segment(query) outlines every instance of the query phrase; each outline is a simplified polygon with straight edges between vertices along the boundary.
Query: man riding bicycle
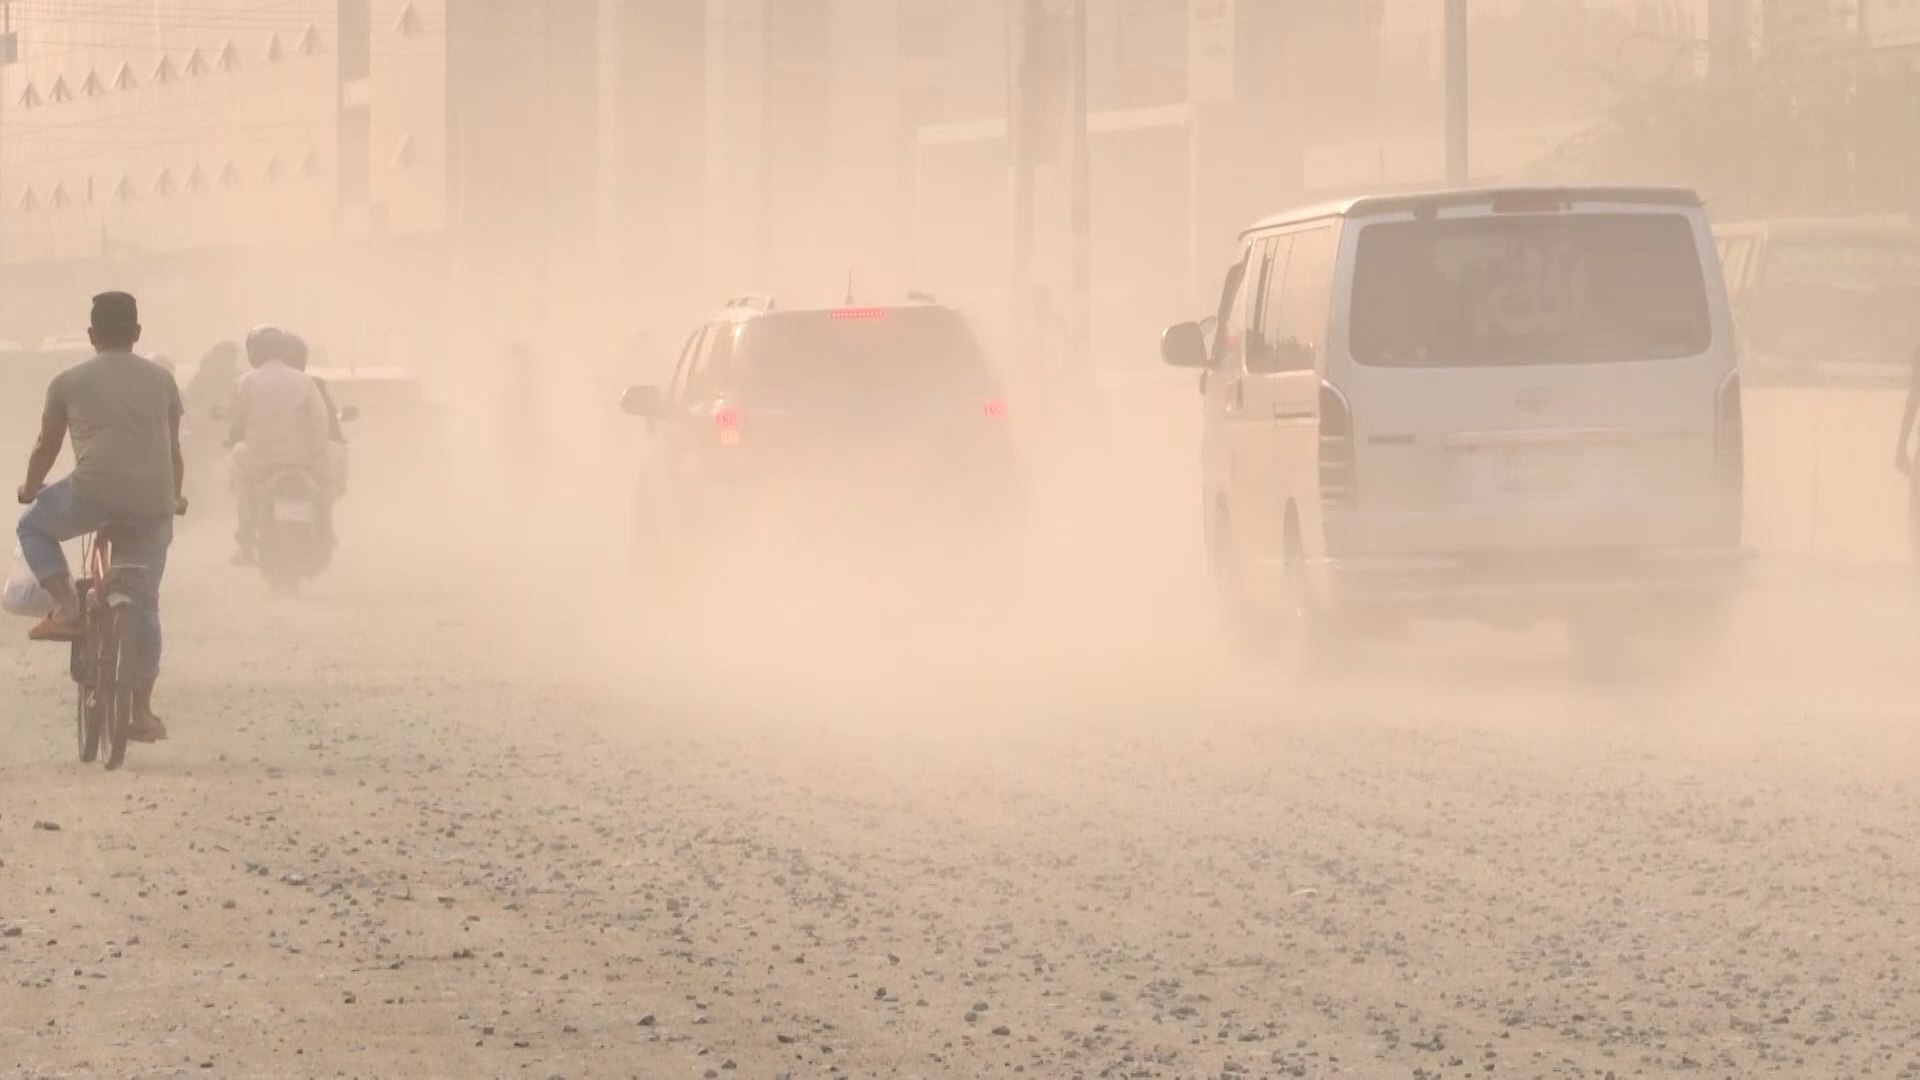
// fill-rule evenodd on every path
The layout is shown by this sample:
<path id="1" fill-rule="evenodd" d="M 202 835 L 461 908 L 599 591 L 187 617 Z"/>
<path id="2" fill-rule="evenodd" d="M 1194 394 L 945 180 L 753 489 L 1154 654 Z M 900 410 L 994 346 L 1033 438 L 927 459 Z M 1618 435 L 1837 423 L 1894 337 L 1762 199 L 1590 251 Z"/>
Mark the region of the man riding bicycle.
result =
<path id="1" fill-rule="evenodd" d="M 55 610 L 28 632 L 32 641 L 74 641 L 84 630 L 77 592 L 61 544 L 112 525 L 122 530 L 116 542 L 116 561 L 145 567 L 135 599 L 146 628 L 131 738 L 146 743 L 167 738 L 166 728 L 151 706 L 161 658 L 159 590 L 173 533 L 173 518 L 185 510 L 180 425 L 184 406 L 173 374 L 131 351 L 142 335 L 134 296 L 111 291 L 94 297 L 89 336 L 98 355 L 56 376 L 49 385 L 40 432 L 17 497 L 30 508 L 20 518 L 17 535 L 27 564 L 55 602 Z M 70 434 L 76 463 L 70 476 L 49 486 L 45 482 Z"/>

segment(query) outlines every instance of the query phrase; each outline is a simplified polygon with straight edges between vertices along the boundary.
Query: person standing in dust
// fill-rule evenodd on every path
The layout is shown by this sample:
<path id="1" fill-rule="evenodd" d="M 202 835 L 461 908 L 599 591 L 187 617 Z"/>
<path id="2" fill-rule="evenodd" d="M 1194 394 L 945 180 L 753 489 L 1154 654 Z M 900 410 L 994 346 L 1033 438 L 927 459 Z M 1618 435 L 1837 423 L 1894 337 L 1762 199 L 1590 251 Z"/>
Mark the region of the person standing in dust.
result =
<path id="1" fill-rule="evenodd" d="M 1920 416 L 1920 348 L 1916 348 L 1911 358 L 1910 383 L 1904 406 L 1896 449 L 1895 468 L 1908 480 L 1908 528 L 1910 549 L 1916 561 L 1920 563 L 1920 470 L 1916 470 L 1911 444 L 1916 418 Z"/>
<path id="2" fill-rule="evenodd" d="M 497 407 L 496 424 L 502 476 L 523 493 L 534 494 L 545 491 L 544 485 L 550 478 L 551 456 L 544 377 L 529 346 L 517 341 L 508 348 L 506 368 Z"/>

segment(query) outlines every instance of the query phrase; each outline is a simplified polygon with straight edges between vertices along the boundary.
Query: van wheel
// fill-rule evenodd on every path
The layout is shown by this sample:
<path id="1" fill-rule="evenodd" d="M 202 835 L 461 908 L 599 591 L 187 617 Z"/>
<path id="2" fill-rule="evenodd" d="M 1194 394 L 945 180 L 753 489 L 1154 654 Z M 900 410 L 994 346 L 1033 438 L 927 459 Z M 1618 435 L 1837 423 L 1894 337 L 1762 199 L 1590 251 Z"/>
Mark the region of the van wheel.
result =
<path id="1" fill-rule="evenodd" d="M 1315 603 L 1309 582 L 1303 548 L 1296 533 L 1290 527 L 1284 581 L 1285 594 L 1282 599 L 1282 615 L 1285 625 L 1282 643 L 1287 665 L 1302 678 L 1326 678 L 1337 674 L 1348 664 L 1352 643 L 1350 634 Z"/>
<path id="2" fill-rule="evenodd" d="M 1251 597 L 1233 540 L 1230 519 L 1223 509 L 1215 515 L 1210 532 L 1209 559 L 1216 595 L 1226 630 L 1233 646 L 1243 658 L 1256 662 L 1266 662 L 1274 657 L 1276 640 L 1281 629 Z"/>

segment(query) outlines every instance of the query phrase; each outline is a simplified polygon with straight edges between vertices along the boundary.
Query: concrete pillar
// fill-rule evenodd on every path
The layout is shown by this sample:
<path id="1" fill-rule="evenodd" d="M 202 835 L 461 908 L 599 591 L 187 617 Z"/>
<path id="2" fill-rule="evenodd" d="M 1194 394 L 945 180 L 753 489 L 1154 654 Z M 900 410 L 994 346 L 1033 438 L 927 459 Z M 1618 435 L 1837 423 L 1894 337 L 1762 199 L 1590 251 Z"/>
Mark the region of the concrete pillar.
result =
<path id="1" fill-rule="evenodd" d="M 763 232 L 767 239 L 760 276 L 777 292 L 843 291 L 848 267 L 835 264 L 835 252 L 840 249 L 836 216 L 822 210 L 835 204 L 832 190 L 837 144 L 834 86 L 835 41 L 841 30 L 835 18 L 835 0 L 773 0 L 765 4 L 763 143 L 769 180 Z"/>
<path id="2" fill-rule="evenodd" d="M 851 269 L 862 289 L 872 295 L 905 291 L 912 254 L 911 176 L 902 169 L 902 155 L 910 152 L 900 41 L 900 6 L 897 0 L 833 0 L 831 141 L 834 152 L 828 184 L 834 213 L 821 219 L 831 224 L 832 234 L 824 245 L 842 274 Z"/>
<path id="3" fill-rule="evenodd" d="M 652 0 L 646 3 L 609 1 L 601 8 L 600 260 L 609 297 L 602 309 L 611 315 L 639 300 L 640 308 L 672 307 L 695 301 L 704 291 L 704 248 L 708 162 L 707 0 Z"/>
<path id="4" fill-rule="evenodd" d="M 763 140 L 765 124 L 765 0 L 708 0 L 705 76 L 707 102 L 705 152 L 705 210 L 707 239 L 704 278 L 708 290 L 769 287 L 761 279 L 767 268 L 771 209 L 768 203 L 770 178 Z"/>

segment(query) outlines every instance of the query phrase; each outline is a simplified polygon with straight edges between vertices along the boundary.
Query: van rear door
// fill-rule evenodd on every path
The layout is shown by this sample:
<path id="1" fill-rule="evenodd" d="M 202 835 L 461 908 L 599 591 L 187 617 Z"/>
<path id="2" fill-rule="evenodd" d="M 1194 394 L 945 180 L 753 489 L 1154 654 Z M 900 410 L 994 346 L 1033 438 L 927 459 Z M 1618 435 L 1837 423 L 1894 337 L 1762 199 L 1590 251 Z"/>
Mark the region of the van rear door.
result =
<path id="1" fill-rule="evenodd" d="M 1352 402 L 1357 500 L 1343 527 L 1330 526 L 1329 541 L 1360 553 L 1449 553 L 1563 549 L 1642 550 L 1739 542 L 1738 390 L 1725 293 L 1705 216 L 1695 205 L 1587 202 L 1556 196 L 1361 219 L 1350 232 L 1347 316 L 1336 386 Z"/>

